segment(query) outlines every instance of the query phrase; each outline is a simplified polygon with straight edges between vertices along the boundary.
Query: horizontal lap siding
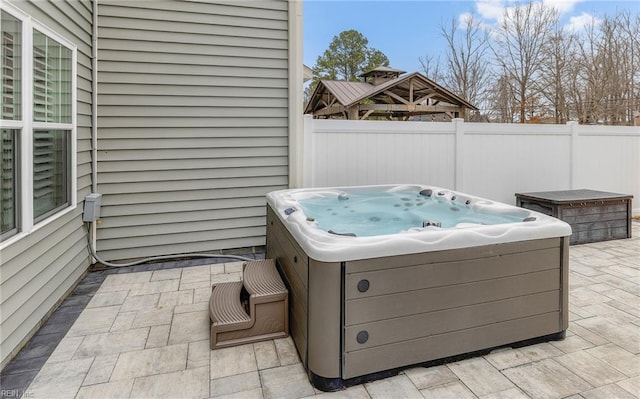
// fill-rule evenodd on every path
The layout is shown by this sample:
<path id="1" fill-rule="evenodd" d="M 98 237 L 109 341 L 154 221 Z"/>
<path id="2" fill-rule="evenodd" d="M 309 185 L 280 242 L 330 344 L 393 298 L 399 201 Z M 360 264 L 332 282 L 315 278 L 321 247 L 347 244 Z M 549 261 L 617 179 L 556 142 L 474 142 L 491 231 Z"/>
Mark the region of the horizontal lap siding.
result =
<path id="1" fill-rule="evenodd" d="M 265 193 L 288 186 L 288 5 L 286 1 L 208 2 L 142 1 L 100 2 L 99 35 L 99 191 L 103 194 L 102 223 L 98 230 L 98 250 L 101 257 L 111 260 L 265 245 Z"/>
<path id="2" fill-rule="evenodd" d="M 5 364 L 40 324 L 43 319 L 52 311 L 87 269 L 90 264 L 86 247 L 87 237 L 81 218 L 84 197 L 90 192 L 91 178 L 91 36 L 92 5 L 90 1 L 11 1 L 11 3 L 40 23 L 75 44 L 77 48 L 77 209 L 36 230 L 2 250 L 0 266 L 0 311 L 2 315 L 0 323 L 0 363 Z"/>

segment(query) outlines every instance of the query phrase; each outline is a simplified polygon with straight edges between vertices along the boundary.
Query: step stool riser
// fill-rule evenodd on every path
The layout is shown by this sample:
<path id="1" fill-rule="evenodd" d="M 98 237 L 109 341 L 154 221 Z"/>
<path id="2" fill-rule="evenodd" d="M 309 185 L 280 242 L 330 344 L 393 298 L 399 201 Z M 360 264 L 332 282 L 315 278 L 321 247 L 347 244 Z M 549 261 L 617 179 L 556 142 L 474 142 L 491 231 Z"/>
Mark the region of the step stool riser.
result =
<path id="1" fill-rule="evenodd" d="M 219 283 L 213 287 L 209 305 L 209 311 L 211 323 L 211 332 L 210 343 L 211 349 L 226 347 L 288 336 L 288 292 L 277 271 L 273 260 L 263 260 L 243 264 L 244 278 L 242 282 Z M 243 286 L 250 294 L 248 302 L 248 315 L 241 302 L 240 294 Z"/>

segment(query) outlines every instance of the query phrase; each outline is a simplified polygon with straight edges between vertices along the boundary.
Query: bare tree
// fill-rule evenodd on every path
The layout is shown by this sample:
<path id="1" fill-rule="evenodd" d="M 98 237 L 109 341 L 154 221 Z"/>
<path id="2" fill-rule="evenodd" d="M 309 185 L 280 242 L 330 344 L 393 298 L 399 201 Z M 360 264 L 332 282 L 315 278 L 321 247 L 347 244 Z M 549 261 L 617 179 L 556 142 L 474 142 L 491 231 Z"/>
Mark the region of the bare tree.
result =
<path id="1" fill-rule="evenodd" d="M 427 55 L 423 57 L 419 57 L 419 62 L 421 65 L 423 73 L 429 78 L 434 81 L 440 84 L 444 84 L 444 77 L 442 69 L 442 65 L 439 56 L 435 57 L 432 55 Z"/>
<path id="2" fill-rule="evenodd" d="M 516 119 L 518 105 L 516 100 L 516 96 L 512 89 L 514 86 L 513 82 L 509 82 L 510 77 L 504 70 L 497 78 L 489 90 L 489 104 L 490 108 L 488 113 L 491 120 L 501 123 L 513 123 Z"/>
<path id="3" fill-rule="evenodd" d="M 477 106 L 484 102 L 490 73 L 489 65 L 486 59 L 489 52 L 488 35 L 479 22 L 471 15 L 466 15 L 462 21 L 462 29 L 459 29 L 459 25 L 454 18 L 448 26 L 441 25 L 441 36 L 447 41 L 446 70 L 444 77 L 444 85 L 455 93 L 471 103 Z"/>
<path id="4" fill-rule="evenodd" d="M 558 14 L 556 10 L 545 6 L 541 3 L 530 2 L 505 9 L 502 20 L 494 35 L 494 41 L 492 46 L 498 65 L 510 77 L 507 81 L 513 92 L 517 95 L 519 110 L 519 120 L 522 124 L 526 119 L 527 98 L 534 93 L 536 88 L 533 82 L 541 70 L 544 58 L 543 46 L 553 34 L 553 27 L 557 24 Z"/>
<path id="5" fill-rule="evenodd" d="M 548 41 L 544 44 L 543 51 L 543 60 L 537 85 L 537 89 L 547 101 L 552 110 L 555 123 L 566 123 L 569 119 L 568 90 L 571 86 L 571 82 L 575 74 L 572 74 L 572 67 L 576 62 L 576 39 L 574 35 L 564 30 L 556 24 L 555 28 Z"/>

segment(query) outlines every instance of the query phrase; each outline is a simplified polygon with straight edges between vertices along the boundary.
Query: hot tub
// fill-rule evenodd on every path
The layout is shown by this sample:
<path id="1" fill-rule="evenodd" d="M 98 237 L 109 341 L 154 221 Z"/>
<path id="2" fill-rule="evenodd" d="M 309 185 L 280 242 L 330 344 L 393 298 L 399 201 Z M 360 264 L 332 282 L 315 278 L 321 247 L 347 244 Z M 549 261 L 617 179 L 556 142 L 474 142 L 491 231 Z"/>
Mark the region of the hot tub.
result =
<path id="1" fill-rule="evenodd" d="M 313 386 L 326 391 L 394 374 L 404 367 L 419 364 L 432 365 L 463 357 L 487 353 L 495 347 L 521 345 L 548 340 L 562 339 L 568 324 L 568 246 L 571 229 L 567 223 L 536 212 L 437 187 L 417 185 L 388 185 L 313 189 L 294 189 L 271 192 L 267 196 L 267 257 L 275 259 L 290 293 L 290 332 Z"/>

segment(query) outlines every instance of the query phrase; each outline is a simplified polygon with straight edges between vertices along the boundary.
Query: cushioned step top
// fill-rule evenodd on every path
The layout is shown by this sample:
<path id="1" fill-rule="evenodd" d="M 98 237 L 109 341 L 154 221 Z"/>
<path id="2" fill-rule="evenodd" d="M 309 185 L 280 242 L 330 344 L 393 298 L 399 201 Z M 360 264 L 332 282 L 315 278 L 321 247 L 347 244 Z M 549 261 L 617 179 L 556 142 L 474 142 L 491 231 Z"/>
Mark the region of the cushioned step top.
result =
<path id="1" fill-rule="evenodd" d="M 225 325 L 241 323 L 245 323 L 250 321 L 250 317 L 245 311 L 240 298 L 243 284 L 240 280 L 236 282 L 230 282 L 220 283 L 213 286 L 211 297 L 209 303 L 209 315 L 214 325 Z"/>
<path id="2" fill-rule="evenodd" d="M 287 290 L 277 270 L 273 259 L 265 259 L 267 260 L 252 261 L 247 263 L 244 269 L 244 276 L 243 274 L 244 286 L 248 293 L 255 297 L 279 296 L 287 294 Z"/>

